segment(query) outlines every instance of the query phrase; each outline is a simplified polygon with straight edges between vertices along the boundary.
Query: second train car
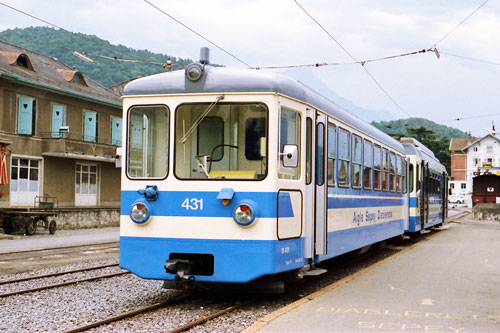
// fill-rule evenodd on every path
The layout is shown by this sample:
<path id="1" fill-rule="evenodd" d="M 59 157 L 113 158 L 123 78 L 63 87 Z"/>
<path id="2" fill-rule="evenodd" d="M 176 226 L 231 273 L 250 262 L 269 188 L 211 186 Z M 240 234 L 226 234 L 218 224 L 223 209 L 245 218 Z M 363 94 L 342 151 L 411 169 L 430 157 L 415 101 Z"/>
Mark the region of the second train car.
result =
<path id="1" fill-rule="evenodd" d="M 414 232 L 432 225 L 436 215 L 445 215 L 444 204 L 439 214 L 435 207 L 445 192 L 442 183 L 446 175 L 435 158 L 430 158 L 426 148 L 414 142 L 399 142 L 295 80 L 278 74 L 248 69 L 212 67 L 205 56 L 199 63 L 190 64 L 185 70 L 163 73 L 135 80 L 126 86 L 123 98 L 125 147 L 123 159 L 120 240 L 120 266 L 143 278 L 170 281 L 167 285 L 210 284 L 242 284 L 271 277 L 284 272 L 293 272 L 299 275 L 320 273 L 316 265 L 323 261 L 408 232 Z M 416 213 L 413 201 L 424 203 L 423 218 Z M 431 186 L 441 190 L 417 197 Z M 425 183 L 416 176 L 419 170 L 425 177 Z M 439 186 L 429 180 L 441 181 Z"/>

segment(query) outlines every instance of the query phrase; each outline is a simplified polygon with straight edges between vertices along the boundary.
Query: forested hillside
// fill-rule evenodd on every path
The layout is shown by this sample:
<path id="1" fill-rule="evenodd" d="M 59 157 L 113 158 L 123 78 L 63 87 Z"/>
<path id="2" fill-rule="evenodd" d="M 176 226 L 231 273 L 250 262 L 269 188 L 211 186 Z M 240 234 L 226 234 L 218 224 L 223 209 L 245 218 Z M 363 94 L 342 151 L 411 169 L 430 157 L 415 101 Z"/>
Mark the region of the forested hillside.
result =
<path id="1" fill-rule="evenodd" d="M 395 134 L 408 135 L 407 128 L 415 128 L 424 127 L 427 129 L 432 131 L 438 135 L 438 137 L 459 138 L 463 138 L 467 137 L 467 133 L 455 128 L 449 127 L 444 125 L 440 125 L 432 121 L 422 118 L 409 118 L 407 119 L 402 119 L 391 121 L 372 122 L 372 124 L 378 128 L 386 133 L 391 134 Z"/>
<path id="2" fill-rule="evenodd" d="M 171 55 L 154 53 L 147 50 L 135 50 L 123 45 L 113 45 L 106 41 L 95 36 L 69 32 L 62 30 L 45 27 L 31 27 L 23 29 L 18 28 L 0 32 L 0 40 L 23 47 L 48 56 L 54 57 L 68 65 L 76 68 L 87 76 L 105 86 L 110 86 L 134 78 L 164 72 L 164 68 L 158 64 L 150 64 L 146 62 L 165 63 L 170 58 L 173 64 L 173 70 L 184 68 L 183 61 L 186 65 L 193 60 L 177 58 Z M 93 59 L 93 63 L 88 63 L 73 55 L 74 50 Z M 96 56 L 101 55 L 121 59 L 131 59 L 143 61 L 138 63 L 134 62 L 126 62 L 103 58 Z"/>

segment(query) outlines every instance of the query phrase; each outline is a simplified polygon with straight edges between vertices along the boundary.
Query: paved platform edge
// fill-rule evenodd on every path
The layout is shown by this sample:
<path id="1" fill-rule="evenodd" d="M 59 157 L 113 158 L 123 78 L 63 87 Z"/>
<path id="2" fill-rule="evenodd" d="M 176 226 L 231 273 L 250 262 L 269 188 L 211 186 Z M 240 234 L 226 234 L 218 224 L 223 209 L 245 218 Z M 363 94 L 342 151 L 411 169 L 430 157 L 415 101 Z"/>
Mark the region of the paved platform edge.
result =
<path id="1" fill-rule="evenodd" d="M 327 292 L 364 274 L 374 268 L 379 266 L 404 254 L 412 249 L 421 243 L 420 241 L 411 246 L 380 261 L 355 273 L 321 289 L 298 300 L 263 317 L 249 327 L 242 331 L 242 333 L 253 333 L 266 326 L 270 322 L 279 317 L 287 313 L 303 304 L 313 300 Z M 439 233 L 435 233 L 426 238 L 427 241 L 437 235 Z"/>

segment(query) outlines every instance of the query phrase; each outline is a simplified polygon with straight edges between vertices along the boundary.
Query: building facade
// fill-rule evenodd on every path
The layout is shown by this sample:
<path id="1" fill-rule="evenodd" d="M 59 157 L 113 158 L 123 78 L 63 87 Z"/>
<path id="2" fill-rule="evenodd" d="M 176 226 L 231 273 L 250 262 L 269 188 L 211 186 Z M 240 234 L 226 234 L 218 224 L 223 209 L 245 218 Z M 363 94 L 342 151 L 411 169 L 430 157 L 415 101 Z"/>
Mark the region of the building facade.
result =
<path id="1" fill-rule="evenodd" d="M 457 194 L 464 195 L 469 202 L 471 200 L 472 190 L 472 180 L 476 175 L 491 174 L 495 174 L 500 173 L 500 140 L 496 135 L 489 134 L 481 138 L 475 138 L 470 136 L 467 138 L 458 138 L 451 139 L 450 145 L 451 157 L 451 176 L 450 187 L 453 194 Z"/>
<path id="2" fill-rule="evenodd" d="M 120 204 L 120 173 L 115 164 L 116 148 L 121 146 L 122 125 L 120 96 L 111 90 L 102 86 L 86 77 L 78 71 L 57 60 L 5 42 L 0 42 L 0 143 L 7 151 L 6 162 L 7 184 L 0 185 L 0 192 L 4 193 L 0 200 L 0 208 L 33 207 L 40 196 L 55 197 L 58 209 L 75 210 L 118 209 Z"/>

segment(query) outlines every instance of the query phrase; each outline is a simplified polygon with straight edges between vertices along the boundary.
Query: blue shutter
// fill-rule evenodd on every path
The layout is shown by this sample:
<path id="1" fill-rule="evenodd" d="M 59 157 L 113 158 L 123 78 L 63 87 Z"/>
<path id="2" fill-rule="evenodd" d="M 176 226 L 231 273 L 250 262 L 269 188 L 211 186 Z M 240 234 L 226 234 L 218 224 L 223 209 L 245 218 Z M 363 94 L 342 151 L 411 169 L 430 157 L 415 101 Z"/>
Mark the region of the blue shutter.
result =
<path id="1" fill-rule="evenodd" d="M 97 113 L 95 112 L 86 111 L 85 113 L 84 111 L 84 141 L 92 142 L 96 142 L 97 136 Z"/>
<path id="2" fill-rule="evenodd" d="M 52 110 L 52 119 L 51 136 L 56 138 L 60 137 L 59 130 L 60 127 L 65 125 L 65 111 L 66 111 L 64 106 L 57 105 L 53 105 Z"/>
<path id="3" fill-rule="evenodd" d="M 122 146 L 122 119 L 120 118 L 114 118 L 113 116 L 111 124 L 112 128 L 112 143 L 113 145 Z"/>
<path id="4" fill-rule="evenodd" d="M 17 130 L 18 134 L 26 134 L 33 135 L 33 98 L 27 97 L 19 97 L 18 102 L 18 126 Z"/>

